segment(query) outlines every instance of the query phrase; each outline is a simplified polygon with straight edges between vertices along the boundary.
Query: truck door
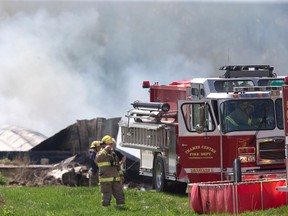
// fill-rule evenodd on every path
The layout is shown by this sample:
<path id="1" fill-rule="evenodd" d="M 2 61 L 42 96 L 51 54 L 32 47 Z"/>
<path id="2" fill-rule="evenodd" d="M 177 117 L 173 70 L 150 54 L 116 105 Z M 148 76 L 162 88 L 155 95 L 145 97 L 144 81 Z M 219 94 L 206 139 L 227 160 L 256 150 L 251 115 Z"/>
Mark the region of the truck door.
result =
<path id="1" fill-rule="evenodd" d="M 183 101 L 185 100 L 178 101 L 178 119 L 179 125 L 178 130 L 178 143 L 177 143 L 179 159 L 179 163 L 182 168 L 181 170 L 183 173 L 183 169 L 189 178 L 190 182 L 215 181 L 223 180 L 222 171 L 221 154 L 222 156 L 220 141 L 220 134 L 211 105 L 207 99 L 207 101 L 203 100 L 191 101 Z"/>

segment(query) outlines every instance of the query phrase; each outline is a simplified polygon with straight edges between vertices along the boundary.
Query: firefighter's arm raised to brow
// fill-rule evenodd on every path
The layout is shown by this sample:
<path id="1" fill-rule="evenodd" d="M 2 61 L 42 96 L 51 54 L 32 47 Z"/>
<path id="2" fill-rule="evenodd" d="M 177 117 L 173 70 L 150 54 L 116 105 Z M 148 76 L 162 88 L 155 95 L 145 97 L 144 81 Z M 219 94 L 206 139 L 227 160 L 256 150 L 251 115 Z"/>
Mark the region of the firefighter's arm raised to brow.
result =
<path id="1" fill-rule="evenodd" d="M 107 154 L 109 153 L 106 148 L 104 148 L 98 152 L 96 157 L 96 161 L 99 163 L 100 162 L 106 161 L 107 159 Z"/>

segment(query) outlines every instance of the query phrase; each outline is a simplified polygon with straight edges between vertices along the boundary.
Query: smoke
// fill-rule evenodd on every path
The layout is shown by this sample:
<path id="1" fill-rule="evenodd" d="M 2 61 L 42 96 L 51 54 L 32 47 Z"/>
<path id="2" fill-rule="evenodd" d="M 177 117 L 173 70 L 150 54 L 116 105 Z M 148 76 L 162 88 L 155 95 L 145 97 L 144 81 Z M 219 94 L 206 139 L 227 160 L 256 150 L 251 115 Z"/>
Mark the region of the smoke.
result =
<path id="1" fill-rule="evenodd" d="M 0 75 L 0 124 L 9 124 L 29 128 L 49 136 L 80 119 L 90 119 L 98 117 L 112 118 L 124 116 L 131 107 L 130 103 L 136 100 L 149 101 L 147 90 L 141 88 L 143 80 L 157 81 L 161 84 L 167 84 L 175 80 L 190 79 L 194 77 L 208 77 L 221 75 L 218 69 L 221 65 L 232 64 L 269 64 L 275 67 L 275 72 L 282 76 L 286 73 L 287 51 L 288 44 L 287 40 L 288 22 L 287 3 L 269 3 L 185 2 L 51 2 L 1 2 L 0 9 Z"/>

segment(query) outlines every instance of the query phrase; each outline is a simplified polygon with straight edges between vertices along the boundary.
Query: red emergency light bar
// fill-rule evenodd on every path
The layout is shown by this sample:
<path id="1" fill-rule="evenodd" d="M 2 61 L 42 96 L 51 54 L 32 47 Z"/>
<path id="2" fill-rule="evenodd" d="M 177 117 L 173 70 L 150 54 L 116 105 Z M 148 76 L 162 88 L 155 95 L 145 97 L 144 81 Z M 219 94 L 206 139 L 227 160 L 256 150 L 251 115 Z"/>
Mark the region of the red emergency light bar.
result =
<path id="1" fill-rule="evenodd" d="M 234 93 L 233 96 L 235 98 L 247 98 L 262 97 L 268 97 L 271 95 L 268 93 L 254 93 L 250 94 L 252 93 L 246 94 L 242 94 Z M 274 94 L 273 92 L 273 96 L 276 96 L 280 94 Z"/>
<path id="2" fill-rule="evenodd" d="M 254 87 L 234 87 L 234 91 L 233 96 L 235 98 L 241 98 L 258 97 L 264 97 L 275 96 L 279 96 L 282 89 L 282 87 L 278 86 L 256 86 Z"/>
<path id="3" fill-rule="evenodd" d="M 281 87 L 279 86 L 255 86 L 253 87 L 234 87 L 234 92 L 248 92 L 263 91 L 269 91 L 276 90 L 280 91 L 281 89 Z"/>
<path id="4" fill-rule="evenodd" d="M 148 80 L 144 80 L 142 84 L 142 88 L 150 88 L 150 82 Z"/>

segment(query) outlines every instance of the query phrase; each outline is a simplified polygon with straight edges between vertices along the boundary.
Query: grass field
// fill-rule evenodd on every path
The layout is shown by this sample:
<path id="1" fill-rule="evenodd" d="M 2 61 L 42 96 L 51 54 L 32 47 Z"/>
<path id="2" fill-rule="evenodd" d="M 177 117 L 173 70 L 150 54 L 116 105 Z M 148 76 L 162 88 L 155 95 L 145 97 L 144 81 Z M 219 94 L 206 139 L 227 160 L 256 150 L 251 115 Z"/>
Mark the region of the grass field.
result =
<path id="1" fill-rule="evenodd" d="M 99 187 L 68 187 L 62 186 L 40 187 L 1 187 L 0 189 L 0 215 L 33 215 L 37 216 L 44 215 L 73 215 L 77 216 L 82 215 L 147 215 L 189 215 L 191 212 L 188 207 L 188 200 L 187 195 L 176 195 L 161 193 L 157 193 L 153 191 L 146 192 L 134 189 L 129 189 L 125 190 L 126 204 L 127 210 L 120 210 L 116 208 L 115 199 L 113 199 L 110 207 L 101 207 L 101 195 L 99 192 Z"/>
<path id="2" fill-rule="evenodd" d="M 64 216 L 99 215 L 103 216 L 110 215 L 123 215 L 127 216 L 132 215 L 139 215 L 152 216 L 161 215 L 165 216 L 174 215 L 198 215 L 189 209 L 188 204 L 188 199 L 187 195 L 172 194 L 166 193 L 158 193 L 153 190 L 147 191 L 143 191 L 135 189 L 125 189 L 126 206 L 126 210 L 121 210 L 116 208 L 115 199 L 113 199 L 110 207 L 101 207 L 101 195 L 99 192 L 99 187 L 69 187 L 63 186 L 29 187 L 18 187 L 0 186 L 0 215 L 31 216 L 53 216 L 51 215 Z M 245 213 L 242 215 L 288 215 L 288 207 L 277 208 L 264 211 Z"/>

